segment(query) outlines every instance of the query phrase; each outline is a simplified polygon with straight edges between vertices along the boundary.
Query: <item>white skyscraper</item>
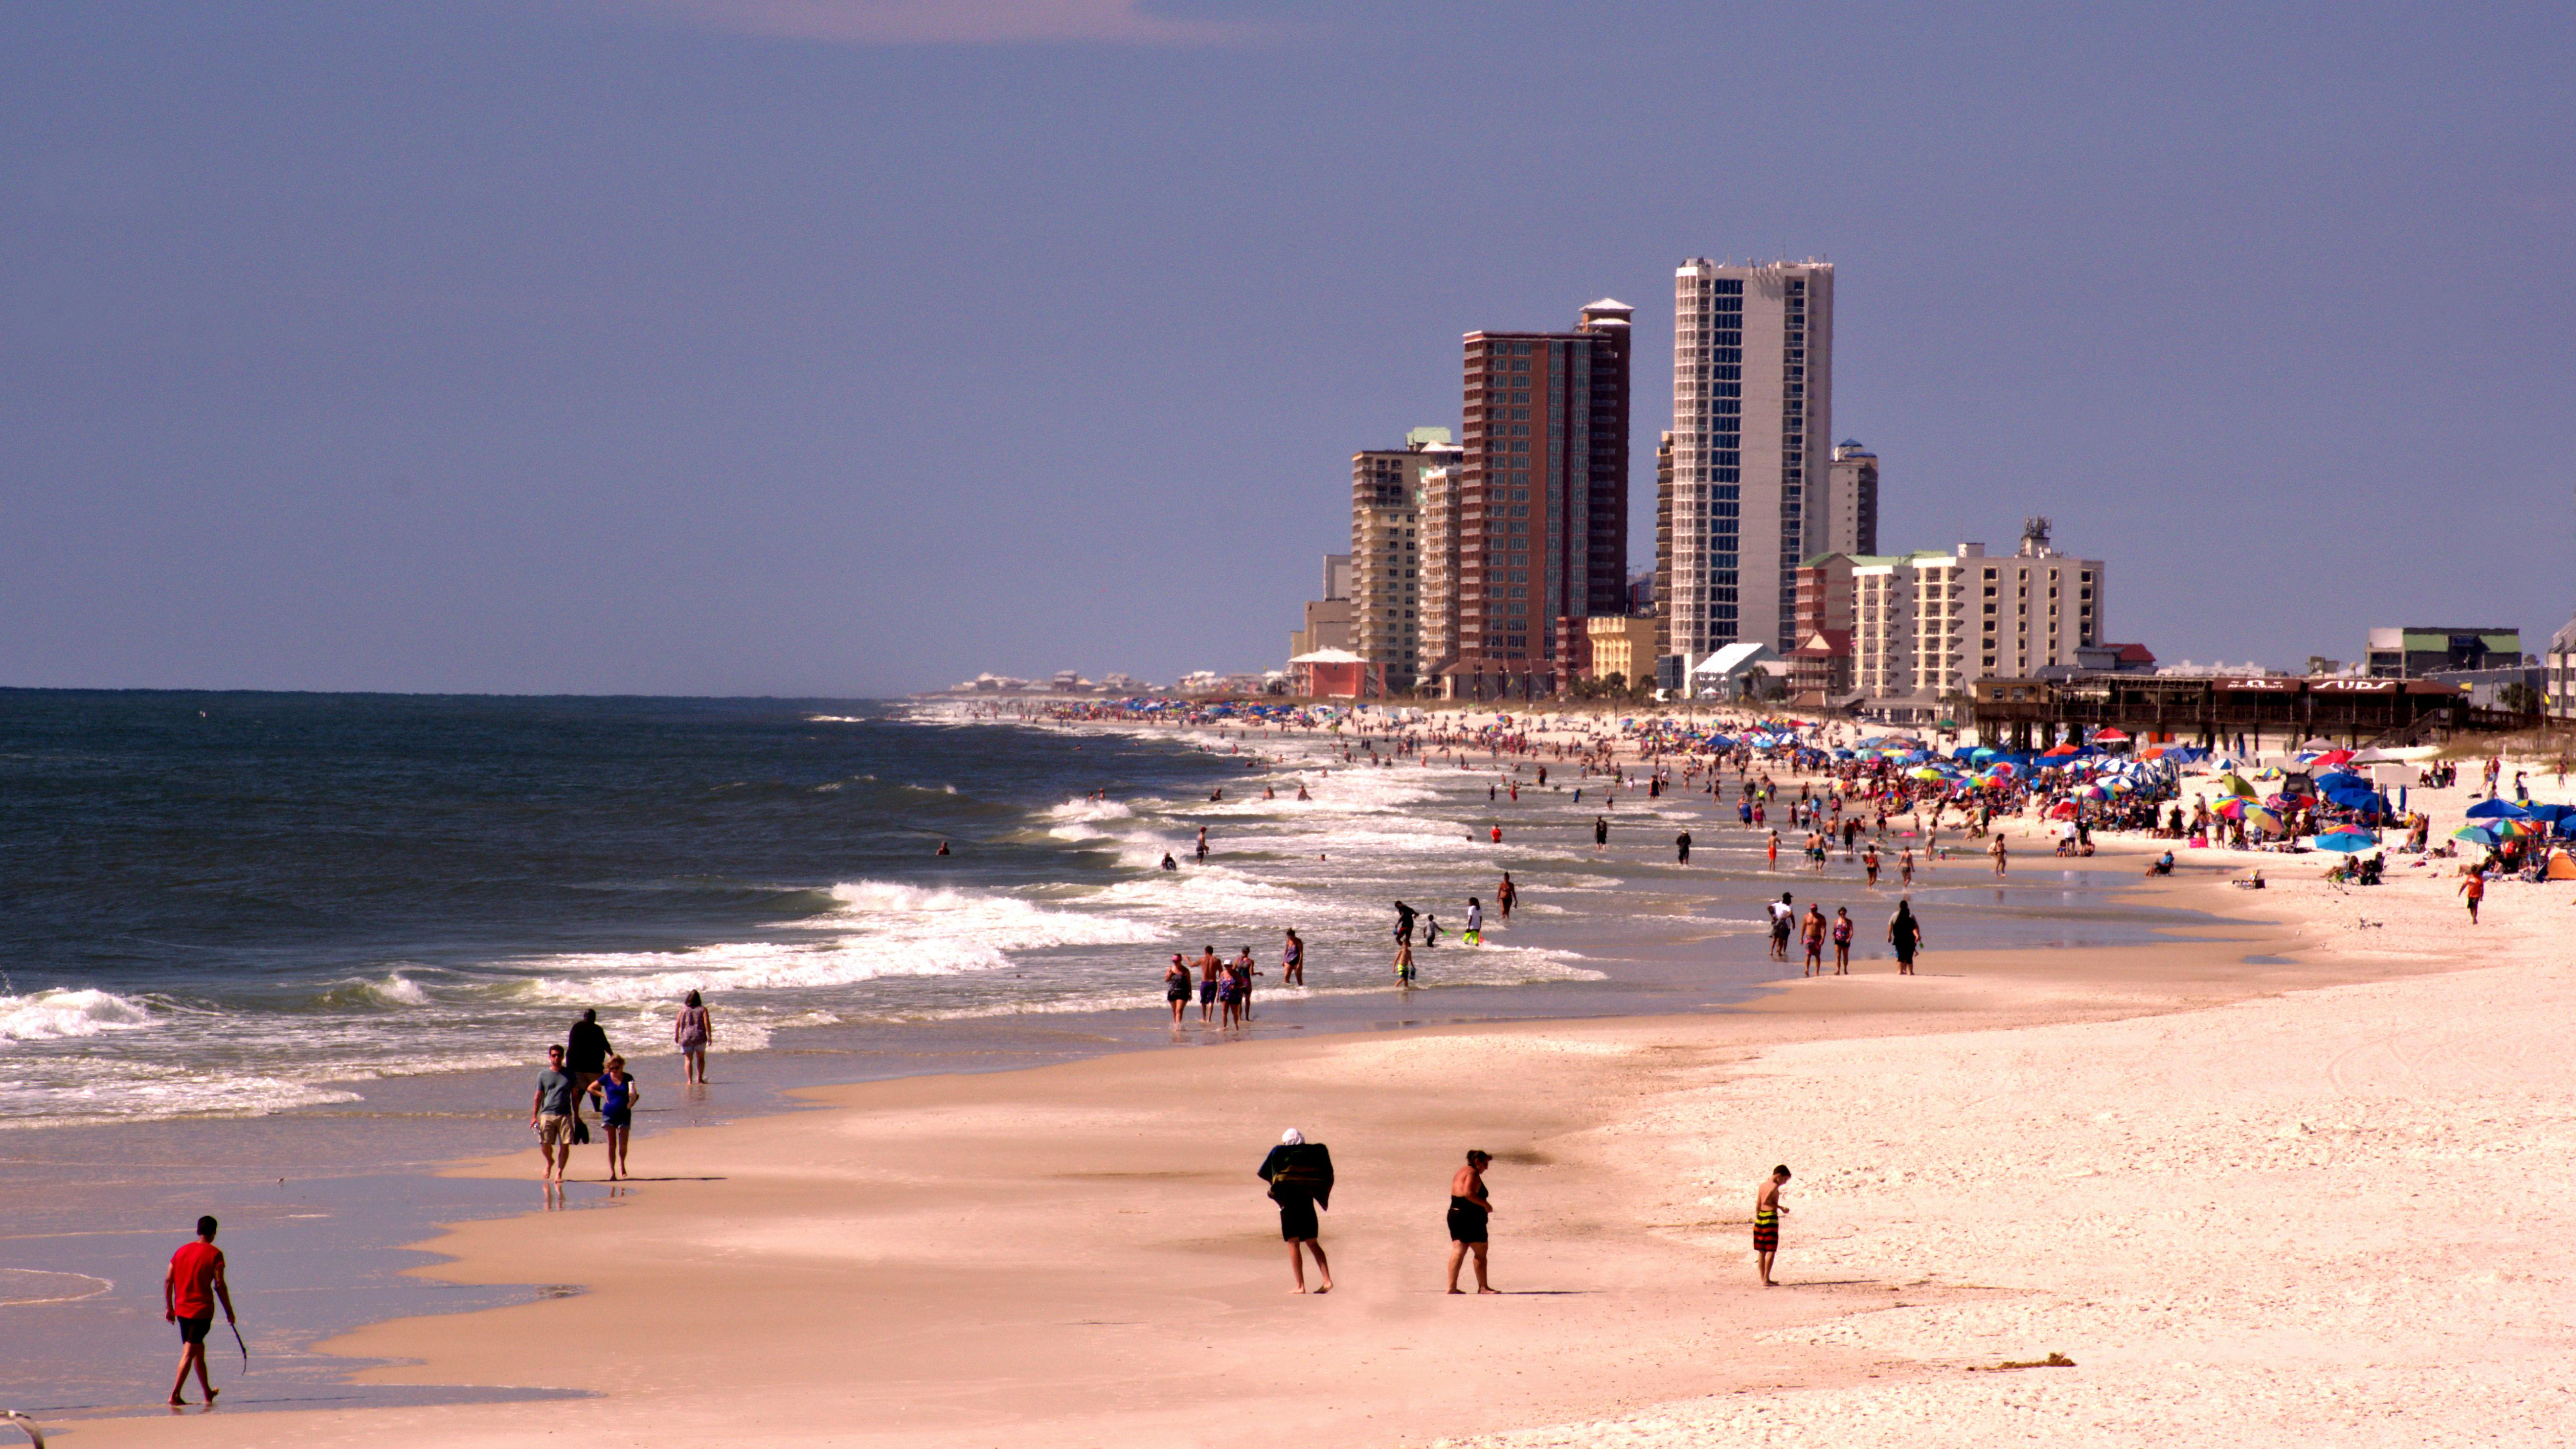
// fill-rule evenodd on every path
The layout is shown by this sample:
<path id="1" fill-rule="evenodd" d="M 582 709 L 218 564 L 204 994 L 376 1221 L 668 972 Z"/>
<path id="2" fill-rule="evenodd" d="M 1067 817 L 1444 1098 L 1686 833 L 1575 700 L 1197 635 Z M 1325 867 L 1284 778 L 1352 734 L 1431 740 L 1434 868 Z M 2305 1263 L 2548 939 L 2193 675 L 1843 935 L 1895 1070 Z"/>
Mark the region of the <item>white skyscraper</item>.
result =
<path id="1" fill-rule="evenodd" d="M 1825 551 L 1830 516 L 1825 497 L 1831 433 L 1832 265 L 1814 261 L 1735 266 L 1697 258 L 1677 269 L 1673 451 L 1669 542 L 1669 648 L 1695 660 L 1737 641 L 1770 643 L 1784 654 L 1794 649 L 1796 568 L 1805 557 Z"/>

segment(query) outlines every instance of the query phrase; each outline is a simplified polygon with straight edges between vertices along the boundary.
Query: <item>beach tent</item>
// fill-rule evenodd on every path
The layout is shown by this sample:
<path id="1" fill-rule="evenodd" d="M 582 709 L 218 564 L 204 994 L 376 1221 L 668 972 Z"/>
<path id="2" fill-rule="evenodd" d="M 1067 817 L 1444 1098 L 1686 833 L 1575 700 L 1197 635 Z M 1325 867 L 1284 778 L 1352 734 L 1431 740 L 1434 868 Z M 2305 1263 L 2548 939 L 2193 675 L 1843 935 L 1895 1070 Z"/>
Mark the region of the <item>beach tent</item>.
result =
<path id="1" fill-rule="evenodd" d="M 2566 851 L 2557 851 L 2552 854 L 2544 875 L 2546 880 L 2576 880 L 2576 857 L 2571 857 Z"/>

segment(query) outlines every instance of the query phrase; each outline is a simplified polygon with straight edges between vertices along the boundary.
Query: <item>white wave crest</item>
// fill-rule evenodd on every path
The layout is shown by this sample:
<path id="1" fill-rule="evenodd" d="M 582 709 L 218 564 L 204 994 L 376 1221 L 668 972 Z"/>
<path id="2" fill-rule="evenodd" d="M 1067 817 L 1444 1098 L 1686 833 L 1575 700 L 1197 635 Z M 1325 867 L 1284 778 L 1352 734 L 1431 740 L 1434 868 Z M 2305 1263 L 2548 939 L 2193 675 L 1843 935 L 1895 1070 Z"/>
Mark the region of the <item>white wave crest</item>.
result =
<path id="1" fill-rule="evenodd" d="M 369 983 L 367 989 L 373 995 L 387 1003 L 406 1006 L 425 1006 L 431 1002 L 427 992 L 416 982 L 396 971 L 384 981 Z"/>
<path id="2" fill-rule="evenodd" d="M 690 989 L 716 993 L 825 988 L 894 977 L 955 975 L 1007 967 L 1013 952 L 1067 946 L 1139 944 L 1163 939 L 1156 926 L 1126 917 L 1049 906 L 1004 893 L 859 880 L 832 887 L 840 909 L 809 924 L 834 933 L 829 939 L 718 944 L 679 952 L 606 953 L 550 957 L 529 963 L 538 974 L 525 989 L 539 998 L 597 1004 L 675 1000 Z"/>
<path id="3" fill-rule="evenodd" d="M 93 1036 L 145 1028 L 152 1025 L 151 1013 L 143 1003 L 96 989 L 52 989 L 21 996 L 0 995 L 0 1042 L 52 1040 Z"/>

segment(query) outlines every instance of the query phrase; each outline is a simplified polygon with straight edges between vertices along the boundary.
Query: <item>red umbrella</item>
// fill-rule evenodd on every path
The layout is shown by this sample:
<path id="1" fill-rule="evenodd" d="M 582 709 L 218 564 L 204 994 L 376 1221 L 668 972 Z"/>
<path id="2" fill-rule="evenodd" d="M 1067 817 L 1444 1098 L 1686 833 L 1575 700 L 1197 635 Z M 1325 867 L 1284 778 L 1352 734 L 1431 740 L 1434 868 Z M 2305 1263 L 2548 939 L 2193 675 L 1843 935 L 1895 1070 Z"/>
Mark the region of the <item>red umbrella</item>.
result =
<path id="1" fill-rule="evenodd" d="M 2314 765 L 2329 767 L 2342 765 L 2354 758 L 2354 752 L 2350 750 L 2335 750 L 2321 756 L 2312 762 Z"/>
<path id="2" fill-rule="evenodd" d="M 2064 757 L 2073 755 L 2077 752 L 2076 747 L 2070 744 L 2061 744 L 2041 753 L 2041 758 Z"/>
<path id="3" fill-rule="evenodd" d="M 2114 727 L 2097 731 L 2091 738 L 2098 743 L 2113 743 L 2128 742 L 2132 736 Z"/>

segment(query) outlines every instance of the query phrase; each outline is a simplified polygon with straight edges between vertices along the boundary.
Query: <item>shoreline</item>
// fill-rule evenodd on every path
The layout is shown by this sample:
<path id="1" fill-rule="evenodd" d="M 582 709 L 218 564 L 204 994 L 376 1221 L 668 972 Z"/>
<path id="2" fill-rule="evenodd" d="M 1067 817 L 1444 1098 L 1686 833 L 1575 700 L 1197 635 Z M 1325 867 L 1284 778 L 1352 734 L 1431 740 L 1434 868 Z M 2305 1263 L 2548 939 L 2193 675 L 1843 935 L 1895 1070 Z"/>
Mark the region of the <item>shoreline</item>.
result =
<path id="1" fill-rule="evenodd" d="M 1228 1373 L 1271 1374 L 1263 1353 L 1308 1352 L 1312 1345 L 1263 1339 L 1270 1326 L 1241 1321 L 1285 1284 L 1256 1185 L 1248 1193 L 1230 1186 L 1278 1130 L 1256 1111 L 1230 1106 L 1217 1114 L 1250 1155 L 1240 1174 L 1229 1173 L 1215 1143 L 1187 1141 L 1202 1131 L 1193 1112 L 1131 1105 L 1207 1093 L 1225 1102 L 1342 1100 L 1394 1079 L 1418 1088 L 1425 1057 L 1437 1063 L 1461 1054 L 1533 1072 L 1572 1101 L 1520 1113 L 1523 1126 L 1497 1124 L 1493 1108 L 1454 1101 L 1452 1092 L 1418 1097 L 1375 1130 L 1392 1135 L 1478 1134 L 1503 1162 L 1496 1175 L 1499 1283 L 1508 1288 L 1543 1263 L 1555 1285 L 1588 1271 L 1651 1298 L 1664 1318 L 1708 1313 L 1647 1285 L 1633 1252 L 1610 1249 L 1567 1225 L 1606 1205 L 1550 1203 L 1552 1220 L 1529 1245 L 1511 1243 L 1513 1199 L 1565 1195 L 1567 1189 L 1511 1184 L 1514 1174 L 1588 1181 L 1570 1195 L 1584 1198 L 1594 1179 L 1617 1188 L 1611 1199 L 1653 1199 L 1656 1177 L 1583 1144 L 1618 1129 L 1621 1119 L 1609 1104 L 1656 1098 L 1712 1074 L 1724 1077 L 1767 1051 L 1805 1042 L 1989 1032 L 2042 1023 L 2131 1020 L 2334 984 L 2424 972 L 2336 963 L 2249 967 L 2241 960 L 2297 950 L 2294 930 L 2275 926 L 2217 932 L 2228 938 L 2092 953 L 2089 965 L 2042 952 L 1926 953 L 1923 975 L 1905 983 L 1882 969 L 1840 980 L 1788 978 L 1746 1008 L 1679 1018 L 1625 1018 L 1429 1027 L 1401 1033 L 1250 1043 L 1234 1053 L 1123 1053 L 1060 1066 L 982 1076 L 923 1077 L 798 1092 L 819 1113 L 764 1117 L 659 1137 L 654 1162 L 676 1176 L 693 1167 L 723 1178 L 762 1176 L 766 1190 L 722 1203 L 706 1199 L 734 1191 L 729 1184 L 649 1184 L 613 1214 L 524 1215 L 466 1224 L 425 1245 L 451 1258 L 418 1273 L 443 1280 L 487 1285 L 519 1281 L 538 1264 L 557 1278 L 590 1284 L 583 1296 L 469 1314 L 377 1324 L 328 1345 L 330 1351 L 419 1360 L 418 1367 L 371 1367 L 357 1376 L 367 1382 L 518 1384 L 540 1388 L 580 1387 L 526 1371 L 528 1346 L 558 1332 L 581 1334 L 577 1322 L 606 1323 L 659 1314 L 649 1301 L 687 1273 L 599 1254 L 586 1229 L 643 1245 L 678 1240 L 731 1261 L 729 1284 L 745 1260 L 757 1264 L 761 1299 L 797 1296 L 796 1277 L 849 1272 L 868 1282 L 870 1329 L 909 1343 L 923 1334 L 955 1350 L 960 1335 L 995 1331 L 1042 1340 L 1012 1351 L 1076 1353 L 1081 1337 L 1064 1338 L 1065 1324 L 1012 1326 L 1014 1292 L 992 1282 L 995 1275 L 1035 1274 L 1069 1302 L 1089 1301 L 1096 1293 L 1014 1250 L 1016 1235 L 960 1249 L 923 1224 L 947 1218 L 1082 1219 L 1088 1232 L 1123 1216 L 1207 1221 L 1208 1231 L 1185 1230 L 1179 1239 L 1126 1240 L 1122 1264 L 1148 1276 L 1172 1276 L 1161 1260 L 1176 1253 L 1223 1280 L 1213 1284 L 1157 1282 L 1149 1300 L 1096 1304 L 1091 1322 L 1160 1325 L 1186 1336 L 1221 1321 L 1267 1345 Z M 1317 1414 L 1308 1427 L 1361 1442 L 1398 1442 L 1433 1434 L 1494 1433 L 1609 1408 L 1753 1388 L 1863 1383 L 1886 1370 L 1811 1351 L 1726 1360 L 1720 1377 L 1677 1367 L 1676 1341 L 1651 1335 L 1635 1349 L 1654 1369 L 1637 1378 L 1584 1379 L 1563 1392 L 1501 1397 L 1489 1374 L 1475 1374 L 1477 1404 L 1412 1393 L 1404 1405 L 1363 1408 L 1354 1423 L 1291 1402 L 1265 1403 L 1264 1415 Z M 744 1398 L 726 1406 L 697 1393 L 683 1406 L 647 1386 L 683 1365 L 666 1354 L 640 1353 L 603 1377 L 611 1398 L 440 1409 L 435 1420 L 443 1443 L 522 1443 L 540 1436 L 513 1428 L 517 1409 L 615 1437 L 617 1415 L 648 1411 L 657 1424 L 703 1412 L 710 1428 L 746 1410 Z M 1338 1202 L 1325 1230 L 1344 1289 L 1330 1303 L 1370 1301 L 1366 1323 L 1390 1314 L 1435 1337 L 1449 1330 L 1412 1319 L 1425 1269 L 1416 1253 L 1402 1260 L 1405 1289 L 1384 1282 L 1364 1290 L 1352 1276 L 1388 1273 L 1385 1250 L 1360 1244 L 1371 1237 L 1429 1236 L 1429 1249 L 1437 1249 L 1436 1214 L 1408 1226 L 1390 1203 L 1352 1212 Z M 1640 1220 L 1627 1224 L 1663 1257 L 1690 1265 L 1727 1306 L 1719 1317 L 1752 1311 L 1767 1332 L 1812 1328 L 1878 1305 L 1867 1295 L 1837 1289 L 1777 1312 L 1726 1285 L 1731 1238 L 1703 1244 L 1706 1222 Z M 258 1415 L 259 1428 L 240 1441 L 336 1443 L 338 1434 L 428 1432 L 424 1411 L 384 1408 Z M 950 1367 L 946 1390 L 982 1407 L 929 1422 L 916 1412 L 866 1436 L 871 1442 L 937 1444 L 980 1442 L 1026 1419 L 974 1394 L 974 1374 Z M 1156 1392 L 1150 1370 L 1076 1414 L 1105 1442 L 1197 1443 L 1184 1411 L 1111 1407 Z M 1446 1174 L 1436 1159 L 1399 1173 L 1389 1154 L 1307 1119 L 1311 1134 L 1337 1142 L 1350 1192 L 1378 1196 L 1397 1180 Z M 786 1351 L 758 1325 L 815 1319 L 777 1312 L 772 1300 L 759 1311 L 727 1309 L 723 1340 L 747 1333 L 769 1352 Z M 99 1418 L 78 1426 L 102 1444 L 152 1440 L 152 1420 Z M 523 1152 L 452 1166 L 449 1171 L 480 1178 L 524 1178 L 534 1154 Z M 847 1253 L 802 1256 L 823 1221 L 856 1240 Z M 1033 1182 L 1068 1198 L 1037 1209 L 992 1205 Z M 877 1294 L 888 1280 L 900 1284 L 892 1310 L 912 1326 L 876 1329 Z M 189 1430 L 228 1442 L 244 1415 L 229 1411 Z M 834 1437 L 817 1423 L 765 1425 L 764 1438 Z M 960 1290 L 994 1315 L 972 1327 L 954 1318 Z M 795 1203 L 795 1228 L 782 1228 L 759 1203 L 784 1195 Z M 1004 1168 L 990 1143 L 997 1133 L 1012 1144 L 999 1158 L 1034 1152 L 1046 1161 Z M 906 1360 L 906 1381 L 918 1390 L 940 1364 Z M 927 1121 L 943 1121 L 953 1140 L 925 1145 L 920 1136 Z M 834 1149 L 865 1142 L 867 1163 L 831 1160 Z M 1340 1374 L 1367 1374 L 1368 1353 L 1334 1361 Z M 1908 1303 L 1925 1294 L 1974 1298 L 1967 1289 L 1908 1288 Z M 1103 1386 L 1088 1379 L 1058 1386 L 1063 1394 L 1099 1395 Z M 1472 1356 L 1494 1352 L 1495 1345 L 1471 1335 L 1455 1348 Z M 1562 1321 L 1529 1319 L 1518 1330 L 1545 1337 Z M 729 1365 L 749 1349 L 700 1345 Z M 2174 884 L 2202 894 L 2225 889 L 2206 878 Z M 1702 1346 L 1721 1324 L 1710 1318 L 1690 1330 Z M 1547 1291 L 1583 1298 L 1600 1291 L 1575 1283 Z M 1425 1347 L 1379 1341 L 1374 1353 L 1416 1352 Z M 1289 1397 L 1298 1402 L 1332 1380 L 1317 1377 Z M 732 1234 L 711 1246 L 702 1229 L 710 1222 Z M 795 1392 L 792 1384 L 772 1381 L 759 1399 Z M 1164 1127 L 1188 1145 L 1185 1152 L 1159 1142 Z M 625 1407 L 595 1419 L 583 1417 L 614 1400 Z M 1075 1139 L 1052 1151 L 1046 1144 L 1076 1128 Z M 1586 1319 L 1582 1332 L 1596 1335 L 1612 1326 Z M 1829 1011 L 1817 1009 L 1827 992 L 1843 998 Z M 1296 1107 L 1282 1105 L 1269 1112 L 1296 1121 Z M 1784 1274 L 1795 1279 L 1795 1256 L 1784 1259 Z M 1045 1122 L 1002 1128 L 1033 1114 Z M 926 1161 L 944 1165 L 937 1173 L 916 1170 Z M 1336 1335 L 1356 1331 L 1340 1321 Z"/>
<path id="2" fill-rule="evenodd" d="M 958 1110 L 961 1103 L 1010 1103 L 1024 1111 L 1035 1084 L 1059 1080 L 1051 1075 L 1091 1067 L 1108 1076 L 1133 1075 L 1139 1082 L 1160 1072 L 1240 1082 L 1254 1067 L 1230 1059 L 1282 1057 L 1291 1068 L 1309 1057 L 1365 1056 L 1381 1047 L 1402 1058 L 1443 1050 L 1418 1044 L 1468 1038 L 1516 1063 L 1530 1041 L 1591 1044 L 1575 1052 L 1581 1068 L 1547 1063 L 1554 1076 L 1598 1095 L 1603 1082 L 1626 1081 L 1608 1096 L 1634 1096 L 1635 1060 L 1647 1053 L 1757 1053 L 1796 1043 L 1843 1040 L 1853 1036 L 1901 1036 L 2006 1030 L 2035 1021 L 2112 1020 L 2201 1010 L 2207 1006 L 2350 981 L 2442 971 L 2443 965 L 2372 966 L 2349 950 L 2350 942 L 2321 940 L 2317 929 L 2296 929 L 2278 917 L 2312 907 L 2302 882 L 2283 879 L 2264 896 L 2224 891 L 2214 880 L 2219 870 L 2244 864 L 2234 853 L 2207 852 L 2185 855 L 2184 879 L 2161 886 L 2127 877 L 2114 886 L 2116 900 L 2170 905 L 2177 892 L 2207 903 L 2215 920 L 2206 927 L 2167 928 L 2168 944 L 2091 953 L 2115 963 L 2129 962 L 2132 976 L 2145 979 L 2137 963 L 2151 954 L 2162 972 L 2176 966 L 2178 953 L 2194 957 L 2188 980 L 2164 982 L 2156 991 L 2048 964 L 2062 955 L 2045 949 L 1970 954 L 1943 951 L 1936 939 L 1925 958 L 1925 975 L 1903 988 L 1913 996 L 1904 1011 L 1891 1011 L 1880 1001 L 1896 978 L 1871 973 L 1829 986 L 1792 977 L 1759 986 L 1761 999 L 1741 1007 L 1681 1018 L 1646 1016 L 1555 1018 L 1534 1022 L 1489 1022 L 1265 1042 L 1228 1043 L 1245 1049 L 1220 1062 L 1177 1062 L 1209 1054 L 1120 1051 L 1065 1067 L 1041 1067 L 986 1076 L 937 1075 L 793 1092 L 794 1107 L 816 1107 L 828 1116 L 863 1111 Z M 489 1319 L 529 1307 L 552 1308 L 553 1300 L 448 1317 L 378 1323 L 327 1345 L 333 1351 L 426 1360 L 423 1370 L 369 1369 L 357 1376 L 362 1382 L 420 1384 L 460 1382 L 452 1373 L 443 1378 L 428 1370 L 453 1359 L 435 1325 Z M 472 1222 L 424 1246 L 460 1257 L 418 1272 L 419 1277 L 489 1286 L 550 1281 L 546 1276 L 491 1275 L 490 1264 L 508 1257 L 490 1245 L 530 1231 L 524 1215 Z M 1623 1383 L 1605 1401 L 1577 1395 L 1559 1400 L 1518 1400 L 1518 1421 L 1479 1423 L 1472 1432 L 1495 1432 L 1591 1410 L 1682 1396 Z M 2027 867 L 2055 871 L 2077 868 L 2093 874 L 2133 870 L 2158 846 L 2108 838 L 2102 855 L 2080 866 L 2045 854 L 2025 854 Z M 787 1109 L 784 1116 L 764 1113 L 723 1126 L 657 1136 L 652 1143 L 676 1145 L 678 1137 L 752 1132 L 764 1140 L 796 1133 L 779 1122 L 812 1120 Z M 450 1164 L 446 1174 L 486 1182 L 524 1181 L 530 1153 Z M 1812 1356 L 1774 1366 L 1800 1383 L 1816 1382 L 1824 1360 Z M 354 1421 L 387 1428 L 404 1422 L 402 1407 L 354 1410 Z M 1961 860 L 1943 870 L 1964 880 L 1918 884 L 1985 884 L 1983 862 Z M 1144 1175 L 1152 1182 L 1225 1175 L 1165 1166 Z M 1820 989 L 1842 991 L 1841 1009 L 1827 1015 L 1808 1012 Z M 1609 1123 L 1565 1120 L 1556 1123 L 1564 1136 L 1607 1130 Z M 1634 1169 L 1605 1159 L 1588 1164 L 1606 1180 Z M 2296 960 L 2289 952 L 2313 953 L 2321 944 L 2336 960 L 2322 965 Z M 1972 985 L 1954 983 L 1946 967 L 1954 963 L 1978 973 Z M 1766 1016 L 1796 1021 L 1796 1026 L 1755 1028 L 1745 1023 Z M 1805 895 L 1802 872 L 1782 872 L 1780 879 Z M 141 1420 L 83 1420 L 84 1431 Z M 896 1248 L 871 1262 L 910 1262 L 905 1251 Z M 539 1391 L 581 1391 L 571 1384 L 527 1385 Z M 1747 937 L 1727 949 L 1758 950 L 1758 937 Z M 1506 1163 L 1539 1149 L 1533 1146 L 1503 1152 Z M 905 1103 L 900 1109 L 868 1105 L 877 1096 Z M 619 1215 L 646 1209 L 643 1201 L 621 1202 Z M 1141 1422 L 1134 1427 L 1149 1438 L 1163 1430 Z M 1212 1246 L 1202 1241 L 1185 1251 L 1211 1254 Z M 571 1220 L 589 1219 L 596 1228 L 603 1215 L 575 1214 Z M 950 1207 L 971 1210 L 979 1205 L 972 1197 Z M 2249 929 L 2236 924 L 2250 917 L 2265 923 Z M 514 1442 L 496 1426 L 493 1442 Z M 236 1420 L 244 1410 L 228 1410 L 221 1420 Z M 1328 1245 L 1338 1229 L 1327 1220 Z M 1140 1064 L 1154 1060 L 1166 1065 L 1151 1070 Z M 1136 1090 L 1149 1097 L 1156 1090 L 1149 1084 Z M 927 1280 L 915 1284 L 919 1292 L 932 1291 Z M 974 1083 L 1009 1083 L 979 1090 Z M 918 1443 L 949 1442 L 934 1435 Z M 1228 1090 L 1258 1090 L 1258 1083 Z M 1078 1180 L 1084 1173 L 1056 1175 Z M 603 1283 L 618 1275 L 603 1271 Z"/>

